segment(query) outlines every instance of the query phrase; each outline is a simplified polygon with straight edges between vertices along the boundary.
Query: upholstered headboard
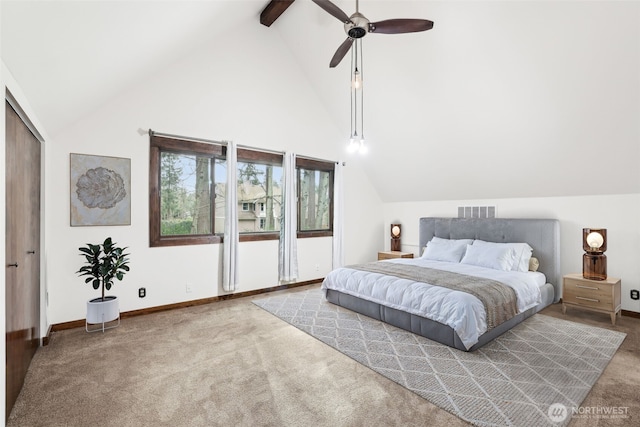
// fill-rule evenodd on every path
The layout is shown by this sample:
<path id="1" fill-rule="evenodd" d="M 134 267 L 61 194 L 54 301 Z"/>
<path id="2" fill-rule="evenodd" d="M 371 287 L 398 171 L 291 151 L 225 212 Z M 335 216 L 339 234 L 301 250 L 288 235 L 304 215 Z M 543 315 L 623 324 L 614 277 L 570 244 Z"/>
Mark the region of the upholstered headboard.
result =
<path id="1" fill-rule="evenodd" d="M 555 289 L 554 303 L 558 301 L 562 294 L 562 278 L 560 264 L 560 236 L 559 221 L 552 219 L 535 219 L 469 218 L 442 218 L 427 217 L 420 218 L 419 235 L 420 252 L 421 254 L 427 242 L 434 236 L 451 239 L 469 238 L 495 242 L 526 242 L 533 248 L 533 256 L 539 259 L 540 263 L 539 270 L 546 275 L 547 281 L 553 285 Z"/>

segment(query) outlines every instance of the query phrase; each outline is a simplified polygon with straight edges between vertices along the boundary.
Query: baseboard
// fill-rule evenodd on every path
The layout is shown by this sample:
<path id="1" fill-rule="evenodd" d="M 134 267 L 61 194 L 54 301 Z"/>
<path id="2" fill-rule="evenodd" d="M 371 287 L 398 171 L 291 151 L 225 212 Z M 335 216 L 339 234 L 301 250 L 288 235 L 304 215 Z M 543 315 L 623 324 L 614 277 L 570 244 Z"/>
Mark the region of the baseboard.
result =
<path id="1" fill-rule="evenodd" d="M 626 310 L 621 310 L 622 317 L 623 316 L 636 318 L 640 318 L 640 313 L 638 312 Z"/>
<path id="2" fill-rule="evenodd" d="M 121 313 L 121 319 L 150 314 L 170 310 L 208 304 L 220 301 L 252 296 L 264 293 L 282 290 L 319 283 L 323 282 L 323 278 L 282 285 L 250 291 L 236 293 L 219 296 L 164 305 L 129 311 Z M 63 330 L 85 327 L 85 319 L 82 319 L 50 325 L 47 335 L 43 339 L 43 345 L 47 345 L 50 340 L 51 333 Z"/>
<path id="3" fill-rule="evenodd" d="M 52 325 L 49 325 L 49 327 L 46 334 L 42 339 L 42 346 L 47 346 L 49 343 L 52 330 Z"/>

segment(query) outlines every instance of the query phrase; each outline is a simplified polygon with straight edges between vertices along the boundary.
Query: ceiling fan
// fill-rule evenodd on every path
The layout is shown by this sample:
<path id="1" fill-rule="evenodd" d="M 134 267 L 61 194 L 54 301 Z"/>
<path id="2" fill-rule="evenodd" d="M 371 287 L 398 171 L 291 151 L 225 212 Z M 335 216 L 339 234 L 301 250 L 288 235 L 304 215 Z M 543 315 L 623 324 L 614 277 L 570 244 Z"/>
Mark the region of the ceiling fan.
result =
<path id="1" fill-rule="evenodd" d="M 343 22 L 345 31 L 348 36 L 346 40 L 341 44 L 335 53 L 330 63 L 331 68 L 335 67 L 339 64 L 351 47 L 354 40 L 364 37 L 368 33 L 396 34 L 425 31 L 433 28 L 433 22 L 429 20 L 419 19 L 392 19 L 375 22 L 371 22 L 363 15 L 359 11 L 359 1 L 356 0 L 356 12 L 349 16 L 333 3 L 328 0 L 311 0 L 327 12 L 338 19 Z"/>

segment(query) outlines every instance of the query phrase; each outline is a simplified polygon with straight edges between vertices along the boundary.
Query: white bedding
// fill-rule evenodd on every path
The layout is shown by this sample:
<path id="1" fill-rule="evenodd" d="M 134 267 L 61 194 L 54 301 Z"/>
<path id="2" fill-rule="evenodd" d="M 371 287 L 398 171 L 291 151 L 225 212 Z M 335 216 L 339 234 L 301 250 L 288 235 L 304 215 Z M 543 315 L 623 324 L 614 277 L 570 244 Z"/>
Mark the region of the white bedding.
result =
<path id="1" fill-rule="evenodd" d="M 334 270 L 327 275 L 322 285 L 322 289 L 331 289 L 396 309 L 404 311 L 448 325 L 456 332 L 467 349 L 473 346 L 487 330 L 485 309 L 481 301 L 472 295 L 462 292 L 401 278 L 344 267 Z M 395 259 L 384 261 L 405 264 L 411 264 L 495 280 L 510 286 L 516 292 L 518 313 L 520 313 L 538 305 L 541 301 L 540 287 L 547 283 L 544 274 L 537 272 L 502 271 L 466 264 L 427 260 L 422 258 L 416 259 Z"/>

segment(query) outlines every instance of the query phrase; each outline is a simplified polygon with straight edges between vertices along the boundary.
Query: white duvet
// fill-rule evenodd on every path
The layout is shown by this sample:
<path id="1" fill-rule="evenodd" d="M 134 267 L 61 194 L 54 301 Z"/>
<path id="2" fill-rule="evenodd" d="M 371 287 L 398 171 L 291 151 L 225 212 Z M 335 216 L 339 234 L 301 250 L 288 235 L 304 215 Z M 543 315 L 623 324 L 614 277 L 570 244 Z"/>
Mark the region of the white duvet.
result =
<path id="1" fill-rule="evenodd" d="M 327 275 L 322 284 L 322 289 L 331 289 L 400 310 L 424 317 L 450 326 L 457 334 L 467 349 L 478 342 L 479 337 L 487 331 L 486 314 L 482 302 L 470 294 L 411 280 L 353 269 L 346 267 L 334 270 Z M 495 280 L 503 283 L 514 289 L 517 297 L 517 306 L 519 314 L 541 303 L 540 287 L 547 282 L 544 274 L 537 272 L 526 272 L 503 271 L 463 264 L 419 259 L 397 259 L 382 261 L 406 264 L 411 264 Z"/>

